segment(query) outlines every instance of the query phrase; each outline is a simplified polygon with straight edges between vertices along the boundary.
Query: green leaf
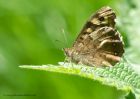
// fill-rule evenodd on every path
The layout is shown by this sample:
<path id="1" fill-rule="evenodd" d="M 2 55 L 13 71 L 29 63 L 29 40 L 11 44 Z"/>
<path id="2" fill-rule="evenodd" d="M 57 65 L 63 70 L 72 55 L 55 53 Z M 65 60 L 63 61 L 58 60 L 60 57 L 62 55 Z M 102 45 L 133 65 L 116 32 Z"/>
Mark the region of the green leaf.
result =
<path id="1" fill-rule="evenodd" d="M 124 98 L 129 99 L 136 99 L 135 95 L 130 91 L 130 93 Z"/>
<path id="2" fill-rule="evenodd" d="M 49 64 L 49 65 L 36 66 L 24 65 L 20 66 L 20 68 L 34 69 L 38 70 L 42 70 L 51 72 L 55 72 L 68 74 L 79 75 L 79 76 L 91 79 L 96 80 L 102 83 L 103 84 L 114 87 L 118 88 L 117 89 L 125 91 L 127 93 L 129 93 L 131 91 L 135 94 L 139 94 L 140 93 L 135 91 L 140 89 L 140 75 L 133 69 L 132 64 L 130 64 L 124 57 L 121 61 L 114 66 L 112 67 L 93 67 L 82 65 L 77 65 L 73 63 L 69 63 L 59 62 L 59 65 L 53 65 Z M 128 95 L 129 96 L 131 94 L 128 94 Z M 138 95 L 137 97 L 139 97 Z"/>

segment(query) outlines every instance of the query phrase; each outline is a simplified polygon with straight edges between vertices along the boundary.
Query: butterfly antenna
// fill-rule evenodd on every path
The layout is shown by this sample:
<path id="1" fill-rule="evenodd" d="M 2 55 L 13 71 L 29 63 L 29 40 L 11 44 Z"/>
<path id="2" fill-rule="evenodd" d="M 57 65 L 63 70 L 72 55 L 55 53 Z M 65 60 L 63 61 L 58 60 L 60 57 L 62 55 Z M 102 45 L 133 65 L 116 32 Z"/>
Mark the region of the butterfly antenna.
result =
<path id="1" fill-rule="evenodd" d="M 68 46 L 68 41 L 66 35 L 66 33 L 63 28 L 62 31 L 64 37 L 65 45 Z"/>
<path id="2" fill-rule="evenodd" d="M 55 42 L 59 42 L 60 44 L 64 44 L 65 46 L 65 43 L 57 39 L 56 38 Z"/>

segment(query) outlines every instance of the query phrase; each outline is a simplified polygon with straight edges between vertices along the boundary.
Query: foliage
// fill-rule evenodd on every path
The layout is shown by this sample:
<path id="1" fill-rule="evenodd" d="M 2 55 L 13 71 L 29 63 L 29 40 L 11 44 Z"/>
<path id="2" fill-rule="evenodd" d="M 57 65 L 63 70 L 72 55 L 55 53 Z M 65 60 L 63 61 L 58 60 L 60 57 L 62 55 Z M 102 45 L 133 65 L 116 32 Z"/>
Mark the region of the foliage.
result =
<path id="1" fill-rule="evenodd" d="M 138 0 L 97 0 L 77 0 L 73 1 L 69 0 L 33 0 L 0 0 L 0 65 L 0 99 L 10 99 L 14 97 L 16 99 L 22 98 L 23 99 L 46 99 L 93 99 L 119 99 L 123 97 L 132 89 L 126 88 L 126 90 L 122 89 L 116 90 L 116 87 L 102 84 L 99 80 L 93 80 L 82 77 L 72 75 L 68 75 L 43 71 L 40 71 L 21 69 L 17 66 L 27 64 L 37 65 L 46 64 L 55 64 L 52 66 L 56 66 L 57 62 L 63 61 L 65 57 L 63 53 L 62 48 L 69 47 L 75 39 L 78 33 L 85 22 L 92 13 L 98 9 L 103 6 L 108 5 L 114 9 L 117 14 L 117 18 L 116 22 L 119 30 L 122 34 L 126 45 L 126 51 L 125 56 L 133 63 L 139 63 L 140 58 L 139 41 L 139 32 L 140 34 L 139 24 L 140 22 L 138 18 L 140 10 L 140 4 Z M 131 65 L 133 69 L 139 73 L 140 70 L 139 65 Z M 129 94 L 127 98 L 135 96 L 134 91 Z M 135 92 L 139 92 L 136 89 Z M 64 30 L 64 33 L 61 31 Z M 18 96 L 11 96 L 16 95 Z"/>
<path id="2" fill-rule="evenodd" d="M 140 92 L 140 75 L 134 70 L 133 69 L 130 63 L 124 59 L 122 61 L 117 64 L 113 67 L 92 67 L 81 65 L 76 65 L 72 63 L 64 63 L 62 62 L 58 64 L 61 64 L 57 66 L 53 65 L 34 66 L 25 65 L 19 67 L 22 67 L 20 68 L 34 69 L 48 71 L 53 72 L 57 72 L 61 73 L 70 74 L 78 75 L 82 77 L 89 78 L 101 82 L 101 84 L 105 84 L 109 86 L 113 86 L 116 87 L 116 90 L 119 89 L 123 90 L 125 94 L 124 93 L 124 97 L 125 97 L 128 93 L 128 95 L 127 98 L 132 97 L 132 95 L 130 96 L 129 95 L 132 94 L 132 91 L 134 95 L 138 95 L 137 98 L 138 99 L 140 98 L 139 93 L 135 92 L 135 91 L 137 88 Z"/>

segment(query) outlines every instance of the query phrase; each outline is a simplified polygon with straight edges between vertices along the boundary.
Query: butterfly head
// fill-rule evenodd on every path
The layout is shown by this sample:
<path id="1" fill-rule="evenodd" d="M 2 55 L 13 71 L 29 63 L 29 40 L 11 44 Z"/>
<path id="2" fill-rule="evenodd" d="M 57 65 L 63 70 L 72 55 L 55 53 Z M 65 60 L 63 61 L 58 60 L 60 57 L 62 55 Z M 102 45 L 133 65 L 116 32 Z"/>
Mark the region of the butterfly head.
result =
<path id="1" fill-rule="evenodd" d="M 65 54 L 65 55 L 69 57 L 72 56 L 72 52 L 74 52 L 70 49 L 72 48 L 65 48 L 63 49 Z"/>

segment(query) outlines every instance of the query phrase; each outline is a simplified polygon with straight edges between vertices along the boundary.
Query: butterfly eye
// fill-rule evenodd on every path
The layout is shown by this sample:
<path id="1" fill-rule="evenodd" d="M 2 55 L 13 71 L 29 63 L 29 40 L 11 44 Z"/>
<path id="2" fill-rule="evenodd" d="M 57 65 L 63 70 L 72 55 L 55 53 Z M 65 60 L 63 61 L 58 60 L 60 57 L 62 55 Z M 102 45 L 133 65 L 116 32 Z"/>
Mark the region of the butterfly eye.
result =
<path id="1" fill-rule="evenodd" d="M 104 17 L 100 17 L 99 19 L 100 21 L 104 21 L 105 20 Z"/>

